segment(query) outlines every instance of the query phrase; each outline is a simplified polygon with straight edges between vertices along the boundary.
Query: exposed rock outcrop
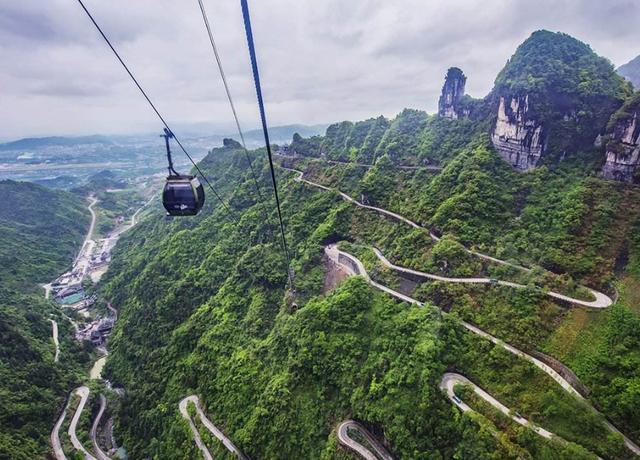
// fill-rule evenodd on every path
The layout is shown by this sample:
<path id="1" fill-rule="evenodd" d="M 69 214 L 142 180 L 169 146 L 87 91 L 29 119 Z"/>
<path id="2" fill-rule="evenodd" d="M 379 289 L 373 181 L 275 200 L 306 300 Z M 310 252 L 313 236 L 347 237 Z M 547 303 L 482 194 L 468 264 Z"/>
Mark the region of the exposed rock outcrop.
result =
<path id="1" fill-rule="evenodd" d="M 640 95 L 637 95 L 634 99 L 624 106 L 619 112 L 615 114 L 610 125 L 611 130 L 606 147 L 606 159 L 601 173 L 603 178 L 617 180 L 632 183 L 640 183 Z"/>
<path id="2" fill-rule="evenodd" d="M 565 34 L 541 30 L 535 32 L 521 44 L 498 75 L 493 90 L 488 98 L 490 115 L 493 124 L 491 133 L 494 146 L 500 155 L 518 170 L 525 171 L 545 164 L 552 168 L 563 161 L 588 161 L 594 152 L 594 141 L 597 135 L 604 132 L 612 114 L 632 95 L 631 86 L 616 74 L 610 62 L 594 53 L 588 45 Z"/>
<path id="3" fill-rule="evenodd" d="M 223 147 L 228 148 L 239 149 L 243 148 L 241 144 L 235 140 L 230 138 L 224 138 L 223 141 Z"/>
<path id="4" fill-rule="evenodd" d="M 438 115 L 443 118 L 456 119 L 461 118 L 468 115 L 468 111 L 463 108 L 461 104 L 465 91 L 466 77 L 460 68 L 453 67 L 448 70 L 439 100 L 438 105 Z"/>
<path id="5" fill-rule="evenodd" d="M 494 146 L 503 159 L 519 170 L 528 170 L 536 166 L 544 152 L 543 125 L 529 116 L 529 100 L 528 95 L 506 98 L 500 95 L 497 120 L 491 137 Z"/>

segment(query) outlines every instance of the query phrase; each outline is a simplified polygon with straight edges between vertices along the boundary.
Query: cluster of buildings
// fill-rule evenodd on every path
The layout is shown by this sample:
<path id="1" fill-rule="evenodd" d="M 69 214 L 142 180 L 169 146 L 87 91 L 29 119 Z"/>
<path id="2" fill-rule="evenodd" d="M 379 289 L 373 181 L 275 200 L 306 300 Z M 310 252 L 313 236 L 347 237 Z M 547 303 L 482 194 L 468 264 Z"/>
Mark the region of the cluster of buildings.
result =
<path id="1" fill-rule="evenodd" d="M 106 238 L 103 242 L 103 245 L 99 253 L 91 256 L 90 261 L 89 271 L 108 265 L 111 259 L 110 250 L 110 246 L 109 242 Z"/>
<path id="2" fill-rule="evenodd" d="M 52 293 L 56 302 L 62 305 L 69 306 L 73 306 L 85 299 L 85 293 L 80 283 L 70 284 L 73 278 L 65 274 L 57 280 L 52 283 L 51 288 Z"/>
<path id="3" fill-rule="evenodd" d="M 113 328 L 116 319 L 109 317 L 105 318 L 98 318 L 83 328 L 78 330 L 75 335 L 76 339 L 80 341 L 91 341 L 92 344 L 99 347 L 105 343 Z"/>
<path id="4" fill-rule="evenodd" d="M 82 313 L 85 317 L 90 318 L 89 312 L 85 311 L 97 301 L 97 295 L 87 295 L 82 286 L 85 276 L 94 274 L 105 270 L 111 260 L 111 252 L 123 230 L 122 228 L 118 228 L 110 233 L 107 237 L 98 241 L 87 239 L 74 263 L 73 269 L 57 278 L 50 286 L 50 293 L 58 304 Z M 113 328 L 116 318 L 117 312 L 109 306 L 107 307 L 113 311 L 113 315 L 96 318 L 82 328 L 77 328 L 75 338 L 80 341 L 89 341 L 96 346 L 104 345 Z M 124 216 L 119 216 L 116 221 L 121 227 L 125 221 Z"/>

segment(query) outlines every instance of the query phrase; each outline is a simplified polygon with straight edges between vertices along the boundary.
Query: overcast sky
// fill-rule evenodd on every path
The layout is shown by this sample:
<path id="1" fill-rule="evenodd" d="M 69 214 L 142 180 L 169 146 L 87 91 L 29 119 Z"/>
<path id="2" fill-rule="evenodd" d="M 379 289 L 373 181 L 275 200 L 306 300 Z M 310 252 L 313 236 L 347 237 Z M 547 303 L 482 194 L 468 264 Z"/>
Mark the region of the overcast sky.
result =
<path id="1" fill-rule="evenodd" d="M 498 71 L 522 41 L 538 28 L 566 32 L 590 44 L 596 52 L 609 58 L 617 67 L 640 54 L 640 1 L 629 0 L 249 0 L 269 123 L 273 126 L 292 123 L 314 124 L 348 119 L 357 120 L 381 114 L 391 117 L 407 106 L 434 112 L 447 67 L 460 66 L 468 77 L 467 92 L 476 97 L 486 96 Z M 105 133 L 137 133 L 158 130 L 160 125 L 75 0 L 0 0 L 0 140 L 27 136 Z M 179 124 L 206 123 L 216 132 L 231 131 L 230 113 L 196 0 L 84 0 L 169 122 Z M 244 128 L 251 129 L 259 124 L 238 0 L 204 0 Z"/>

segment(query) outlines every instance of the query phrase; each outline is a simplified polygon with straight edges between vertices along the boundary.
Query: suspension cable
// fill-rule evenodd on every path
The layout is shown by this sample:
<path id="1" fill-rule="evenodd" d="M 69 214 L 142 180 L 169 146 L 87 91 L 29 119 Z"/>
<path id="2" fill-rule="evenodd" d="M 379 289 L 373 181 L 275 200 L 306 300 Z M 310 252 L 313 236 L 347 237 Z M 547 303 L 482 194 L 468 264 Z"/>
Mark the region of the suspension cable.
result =
<path id="1" fill-rule="evenodd" d="M 287 271 L 291 289 L 295 288 L 291 271 L 291 261 L 286 241 L 285 228 L 282 217 L 281 208 L 278 192 L 272 155 L 265 112 L 255 49 L 247 0 L 241 0 L 241 4 L 247 41 L 251 62 L 253 75 L 260 114 L 265 143 L 267 151 L 274 194 L 276 202 L 283 247 L 287 264 Z"/>
<path id="2" fill-rule="evenodd" d="M 250 169 L 258 196 L 261 201 L 265 202 L 263 194 L 247 148 L 243 132 L 239 120 L 229 86 L 226 77 L 221 60 L 214 38 L 207 14 L 202 0 L 198 0 L 198 2 L 202 16 L 208 35 L 215 58 L 228 100 L 232 111 L 236 126 L 242 145 L 246 159 Z"/>
<path id="3" fill-rule="evenodd" d="M 195 168 L 205 181 L 218 200 L 236 223 L 238 222 L 226 203 L 213 187 L 209 180 L 185 148 L 163 117 L 152 101 L 121 57 L 114 47 L 109 39 L 98 24 L 90 12 L 84 4 L 82 0 L 77 0 L 80 5 L 118 60 L 146 100 L 160 120 L 166 129 L 173 133 L 174 139 L 180 148 Z"/>

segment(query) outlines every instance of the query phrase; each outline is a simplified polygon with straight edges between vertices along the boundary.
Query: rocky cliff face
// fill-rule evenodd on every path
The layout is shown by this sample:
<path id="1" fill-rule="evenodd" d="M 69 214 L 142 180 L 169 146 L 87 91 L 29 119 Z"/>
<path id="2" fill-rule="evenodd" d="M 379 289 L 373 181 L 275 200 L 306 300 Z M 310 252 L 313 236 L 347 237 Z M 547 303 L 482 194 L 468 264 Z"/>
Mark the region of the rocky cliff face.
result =
<path id="1" fill-rule="evenodd" d="M 544 153 L 543 128 L 542 124 L 531 117 L 529 111 L 529 100 L 528 95 L 510 97 L 500 96 L 499 103 L 497 121 L 491 137 L 494 146 L 502 158 L 516 168 L 525 171 L 535 167 Z"/>
<path id="2" fill-rule="evenodd" d="M 635 103 L 626 105 L 618 114 L 614 115 L 612 122 L 610 137 L 606 145 L 606 159 L 601 174 L 603 178 L 623 181 L 631 183 L 640 183 L 640 97 L 636 97 Z"/>
<path id="3" fill-rule="evenodd" d="M 518 170 L 526 170 L 543 165 L 555 165 L 566 160 L 588 161 L 593 156 L 594 142 L 598 134 L 604 133 L 612 114 L 632 95 L 631 86 L 616 74 L 610 62 L 599 56 L 587 45 L 565 34 L 542 30 L 535 32 L 521 44 L 498 75 L 488 101 L 493 128 L 491 132 L 493 144 L 500 155 Z"/>
<path id="4" fill-rule="evenodd" d="M 438 105 L 438 115 L 443 118 L 456 119 L 461 118 L 469 114 L 461 105 L 461 101 L 464 95 L 465 90 L 466 78 L 462 70 L 456 67 L 453 67 L 448 70 L 439 100 Z"/>

